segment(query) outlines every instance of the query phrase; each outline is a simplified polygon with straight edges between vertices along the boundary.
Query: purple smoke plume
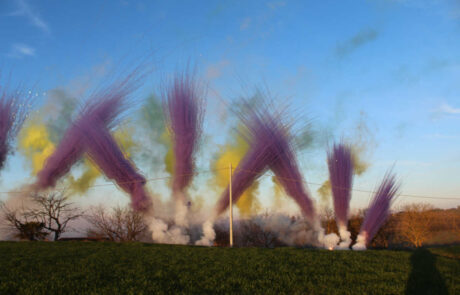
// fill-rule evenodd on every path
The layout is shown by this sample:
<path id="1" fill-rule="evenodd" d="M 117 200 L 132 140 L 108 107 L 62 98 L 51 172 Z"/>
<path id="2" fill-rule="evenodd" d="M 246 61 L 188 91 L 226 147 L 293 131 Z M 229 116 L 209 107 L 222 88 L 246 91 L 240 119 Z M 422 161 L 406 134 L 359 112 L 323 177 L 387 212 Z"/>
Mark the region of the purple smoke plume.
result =
<path id="1" fill-rule="evenodd" d="M 37 175 L 37 180 L 36 184 L 38 189 L 44 189 L 55 186 L 57 181 L 63 176 L 69 172 L 71 168 L 83 155 L 86 150 L 86 146 L 83 140 L 81 131 L 78 126 L 84 122 L 88 122 L 93 125 L 110 124 L 118 115 L 121 111 L 121 96 L 115 95 L 111 97 L 105 97 L 100 101 L 86 105 L 80 116 L 71 126 L 66 132 L 53 154 L 47 159 L 43 168 Z"/>
<path id="2" fill-rule="evenodd" d="M 108 178 L 114 180 L 126 193 L 130 194 L 132 202 L 133 209 L 146 212 L 151 206 L 151 201 L 144 187 L 146 180 L 142 175 L 138 173 L 133 163 L 126 159 L 119 147 L 107 128 L 102 124 L 95 124 L 90 120 L 86 121 L 80 121 L 78 127 L 81 131 L 83 135 L 88 154 L 92 160 L 102 171 Z"/>
<path id="3" fill-rule="evenodd" d="M 246 189 L 250 187 L 254 181 L 258 179 L 267 169 L 267 163 L 272 156 L 273 156 L 269 148 L 261 141 L 259 142 L 255 141 L 250 143 L 250 149 L 239 163 L 234 172 L 232 178 L 232 199 L 233 203 L 237 202 Z M 229 187 L 227 187 L 218 202 L 216 207 L 216 211 L 218 215 L 225 211 L 229 205 Z"/>
<path id="4" fill-rule="evenodd" d="M 292 142 L 292 137 L 287 126 L 279 123 L 273 126 L 273 133 L 274 141 L 272 146 L 273 152 L 276 156 L 276 160 L 270 163 L 269 166 L 275 175 L 278 181 L 282 186 L 287 194 L 294 199 L 301 209 L 303 214 L 311 221 L 315 218 L 315 210 L 307 188 L 300 171 Z"/>
<path id="5" fill-rule="evenodd" d="M 242 120 L 249 132 L 244 136 L 249 145 L 249 150 L 236 168 L 232 180 L 232 198 L 236 203 L 244 191 L 259 177 L 269 168 L 274 172 L 278 180 L 284 188 L 287 194 L 293 198 L 300 207 L 305 216 L 314 218 L 314 208 L 303 181 L 297 162 L 292 144 L 292 138 L 289 133 L 289 126 L 281 121 L 281 113 L 277 113 L 273 111 L 274 108 L 266 105 L 260 100 L 254 105 L 250 105 L 246 103 L 245 113 L 241 115 Z M 222 195 L 217 206 L 217 214 L 221 213 L 229 206 L 229 188 L 227 188 Z"/>
<path id="6" fill-rule="evenodd" d="M 18 93 L 14 94 L 13 93 L 9 93 L 4 89 L 0 89 L 0 157 L 0 171 L 3 167 L 7 156 L 11 151 L 11 143 L 18 133 L 24 121 L 27 116 L 27 112 L 25 108 L 20 103 L 19 97 Z"/>
<path id="7" fill-rule="evenodd" d="M 195 163 L 194 153 L 197 149 L 198 141 L 201 136 L 204 110 L 202 95 L 192 76 L 184 74 L 182 76 L 178 75 L 174 78 L 173 84 L 167 89 L 166 94 L 165 112 L 167 121 L 172 137 L 174 156 L 175 160 L 174 165 L 174 171 L 172 189 L 175 198 L 183 198 L 183 191 L 190 183 L 193 177 L 195 167 Z"/>
<path id="8" fill-rule="evenodd" d="M 108 87 L 92 95 L 80 113 L 80 115 L 66 132 L 53 154 L 47 159 L 42 169 L 37 175 L 36 187 L 39 189 L 44 189 L 55 186 L 57 181 L 63 176 L 69 172 L 71 168 L 84 154 L 86 147 L 82 139 L 82 134 L 78 127 L 82 122 L 112 127 L 117 118 L 125 109 L 125 104 L 124 99 L 138 87 L 138 78 L 134 72 L 125 78 L 114 83 Z"/>
<path id="9" fill-rule="evenodd" d="M 266 109 L 259 104 L 257 108 L 250 106 L 248 102 L 244 102 L 245 104 L 243 111 L 240 115 L 243 124 L 247 129 L 247 133 L 242 134 L 249 146 L 248 151 L 239 163 L 234 172 L 232 178 L 232 200 L 235 204 L 244 192 L 256 180 L 268 169 L 267 165 L 275 160 L 275 156 L 271 147 L 273 140 L 270 123 L 274 123 Z M 220 214 L 228 208 L 229 204 L 229 188 L 228 186 L 221 196 L 217 204 L 216 209 L 217 214 Z"/>
<path id="10" fill-rule="evenodd" d="M 387 172 L 384 177 L 377 191 L 374 196 L 372 201 L 367 211 L 362 225 L 360 231 L 360 235 L 366 236 L 365 237 L 366 244 L 368 244 L 383 224 L 389 214 L 389 210 L 392 202 L 399 189 L 399 184 L 397 184 L 395 175 L 390 172 Z"/>
<path id="11" fill-rule="evenodd" d="M 328 150 L 327 160 L 329 172 L 329 177 L 331 185 L 335 215 L 337 224 L 340 226 L 347 226 L 348 220 L 349 207 L 351 196 L 351 191 L 353 180 L 353 174 L 354 170 L 351 151 L 350 147 L 342 143 L 334 144 L 332 150 Z"/>

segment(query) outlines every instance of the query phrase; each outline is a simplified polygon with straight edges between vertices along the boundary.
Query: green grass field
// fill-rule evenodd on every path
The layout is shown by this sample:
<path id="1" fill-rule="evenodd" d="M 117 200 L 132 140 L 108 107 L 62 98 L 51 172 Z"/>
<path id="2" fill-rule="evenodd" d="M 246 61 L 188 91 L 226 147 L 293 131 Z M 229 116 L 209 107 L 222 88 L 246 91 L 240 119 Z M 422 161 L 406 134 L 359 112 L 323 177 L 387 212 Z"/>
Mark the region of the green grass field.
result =
<path id="1" fill-rule="evenodd" d="M 0 294 L 177 294 L 183 293 L 206 294 L 415 294 L 460 294 L 460 246 L 408 251 L 371 250 L 363 252 L 318 250 L 290 248 L 265 249 L 261 248 L 214 248 L 160 245 L 137 243 L 76 242 L 0 242 Z"/>

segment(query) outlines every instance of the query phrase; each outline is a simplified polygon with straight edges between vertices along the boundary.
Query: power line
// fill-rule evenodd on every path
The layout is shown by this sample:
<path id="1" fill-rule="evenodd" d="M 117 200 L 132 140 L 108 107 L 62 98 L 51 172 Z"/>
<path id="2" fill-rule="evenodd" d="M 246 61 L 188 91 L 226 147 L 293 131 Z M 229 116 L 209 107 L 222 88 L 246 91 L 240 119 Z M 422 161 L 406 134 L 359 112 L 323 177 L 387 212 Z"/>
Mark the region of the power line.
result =
<path id="1" fill-rule="evenodd" d="M 456 200 L 460 200 L 460 197 L 438 197 L 421 195 L 405 194 L 400 194 L 397 196 L 402 197 L 422 198 L 429 199 L 437 199 Z M 272 174 L 267 174 L 267 176 L 270 176 L 295 182 L 299 182 L 299 180 L 290 178 L 282 177 L 277 177 L 276 175 Z M 352 187 L 351 191 L 361 192 L 374 194 L 376 191 L 360 189 L 353 189 Z M 301 180 L 300 182 L 302 182 L 309 185 L 316 185 L 321 186 L 322 184 Z M 236 170 L 240 170 L 248 173 L 259 174 L 258 172 L 243 169 L 239 168 L 234 169 Z M 338 188 L 342 188 L 344 187 L 332 186 L 331 187 Z"/>
<path id="2" fill-rule="evenodd" d="M 164 177 L 149 178 L 142 180 L 136 181 L 118 182 L 113 182 L 100 184 L 96 184 L 88 187 L 88 189 L 98 187 L 111 186 L 115 186 L 123 184 L 156 181 L 165 180 L 173 178 L 173 176 L 162 176 Z M 423 195 L 405 194 L 401 194 L 397 195 L 400 197 L 419 198 L 424 199 L 447 200 L 460 200 L 460 197 L 439 197 Z M 256 174 L 262 176 L 269 176 L 291 181 L 295 182 L 299 182 L 299 180 L 290 178 L 282 177 L 277 177 L 276 175 L 269 173 L 262 175 L 261 172 L 253 171 L 240 168 L 236 167 L 234 171 L 242 171 L 248 173 Z M 179 176 L 186 176 L 195 175 L 230 169 L 227 167 L 220 168 L 198 171 L 193 173 L 183 174 Z M 0 194 L 18 194 L 31 192 L 27 190 L 22 191 L 4 191 L 0 192 Z M 352 187 L 351 191 L 356 192 L 360 192 L 373 194 L 377 192 L 372 190 L 358 189 L 353 189 Z M 300 182 L 304 183 L 308 185 L 316 185 L 321 186 L 322 184 L 301 180 Z M 69 189 L 67 188 L 56 188 L 55 190 L 60 191 L 64 191 Z M 334 186 L 333 187 L 339 188 L 341 187 Z"/>

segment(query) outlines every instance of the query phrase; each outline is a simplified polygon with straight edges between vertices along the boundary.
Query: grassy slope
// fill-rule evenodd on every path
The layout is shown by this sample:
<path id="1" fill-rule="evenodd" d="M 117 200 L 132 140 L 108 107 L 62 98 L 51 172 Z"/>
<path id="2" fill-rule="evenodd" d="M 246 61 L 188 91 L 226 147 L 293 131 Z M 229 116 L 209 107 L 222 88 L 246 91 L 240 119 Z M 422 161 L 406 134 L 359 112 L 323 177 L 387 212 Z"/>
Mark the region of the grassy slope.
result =
<path id="1" fill-rule="evenodd" d="M 155 245 L 138 243 L 126 244 L 82 242 L 28 242 L 22 243 L 0 242 L 0 294 L 53 294 L 57 293 L 74 294 L 141 294 L 182 293 L 211 294 L 222 293 L 273 294 L 402 294 L 406 292 L 416 294 L 460 294 L 460 247 L 438 248 L 432 250 L 404 251 L 375 250 L 362 252 L 313 250 L 289 248 L 268 249 L 246 248 L 211 248 L 184 246 Z"/>

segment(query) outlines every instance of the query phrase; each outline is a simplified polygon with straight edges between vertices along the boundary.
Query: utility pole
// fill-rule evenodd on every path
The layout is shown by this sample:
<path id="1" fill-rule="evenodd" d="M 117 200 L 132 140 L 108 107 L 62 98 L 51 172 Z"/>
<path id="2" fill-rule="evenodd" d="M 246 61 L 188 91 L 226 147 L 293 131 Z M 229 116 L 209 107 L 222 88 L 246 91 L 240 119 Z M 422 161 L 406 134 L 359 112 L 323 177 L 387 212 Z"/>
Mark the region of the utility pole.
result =
<path id="1" fill-rule="evenodd" d="M 232 193 L 232 165 L 230 162 L 229 169 L 229 213 L 229 237 L 229 241 L 230 247 L 233 247 L 233 212 Z"/>

